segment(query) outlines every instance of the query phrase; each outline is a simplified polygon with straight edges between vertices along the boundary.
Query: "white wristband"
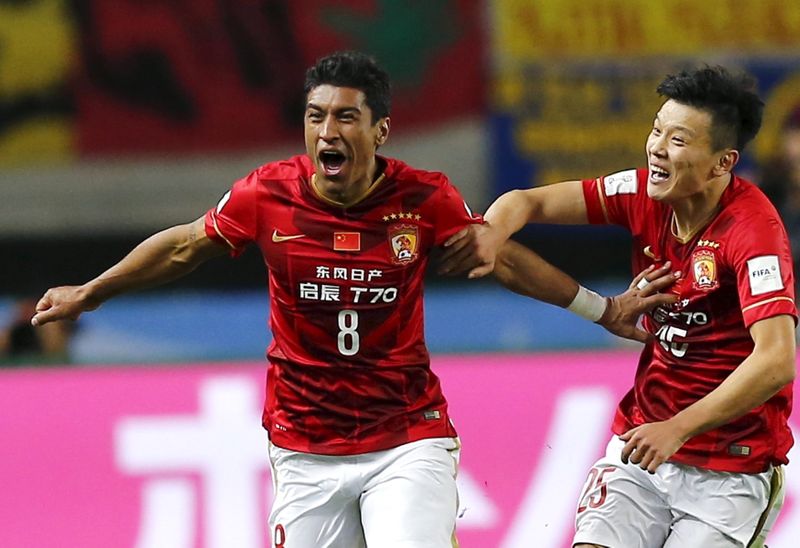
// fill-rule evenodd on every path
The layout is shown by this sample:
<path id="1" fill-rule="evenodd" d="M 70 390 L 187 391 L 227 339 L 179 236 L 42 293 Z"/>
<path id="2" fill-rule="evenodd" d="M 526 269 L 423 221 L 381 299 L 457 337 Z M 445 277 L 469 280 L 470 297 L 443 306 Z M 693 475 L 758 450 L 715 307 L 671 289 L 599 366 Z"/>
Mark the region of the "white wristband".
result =
<path id="1" fill-rule="evenodd" d="M 602 317 L 606 310 L 607 302 L 605 298 L 593 291 L 589 290 L 581 285 L 579 285 L 578 292 L 573 300 L 566 309 L 593 322 L 597 322 Z"/>

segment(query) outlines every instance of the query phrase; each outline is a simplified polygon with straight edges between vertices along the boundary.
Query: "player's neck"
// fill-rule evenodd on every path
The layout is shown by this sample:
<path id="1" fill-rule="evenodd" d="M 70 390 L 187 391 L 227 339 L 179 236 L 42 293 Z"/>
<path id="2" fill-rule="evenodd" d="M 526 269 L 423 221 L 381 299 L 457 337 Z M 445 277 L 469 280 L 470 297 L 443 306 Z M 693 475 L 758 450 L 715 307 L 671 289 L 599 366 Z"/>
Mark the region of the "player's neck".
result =
<path id="1" fill-rule="evenodd" d="M 324 178 L 315 173 L 312 177 L 311 182 L 313 188 L 317 195 L 330 204 L 342 207 L 349 207 L 359 202 L 369 195 L 374 187 L 379 184 L 383 177 L 382 169 L 379 170 L 379 165 L 376 161 L 369 170 L 369 175 L 357 181 L 346 184 L 335 181 L 331 181 Z"/>
<path id="2" fill-rule="evenodd" d="M 710 223 L 720 210 L 720 204 L 723 193 L 732 180 L 732 175 L 728 174 L 711 182 L 705 191 L 692 196 L 673 204 L 673 214 L 671 222 L 671 232 L 680 241 L 687 242 Z"/>
<path id="3" fill-rule="evenodd" d="M 699 220 L 683 221 L 679 220 L 675 210 L 671 220 L 671 232 L 674 237 L 681 242 L 685 243 L 692 239 L 699 232 L 707 226 L 712 221 L 719 211 L 719 203 L 711 210 L 706 212 L 704 216 L 699 218 Z"/>

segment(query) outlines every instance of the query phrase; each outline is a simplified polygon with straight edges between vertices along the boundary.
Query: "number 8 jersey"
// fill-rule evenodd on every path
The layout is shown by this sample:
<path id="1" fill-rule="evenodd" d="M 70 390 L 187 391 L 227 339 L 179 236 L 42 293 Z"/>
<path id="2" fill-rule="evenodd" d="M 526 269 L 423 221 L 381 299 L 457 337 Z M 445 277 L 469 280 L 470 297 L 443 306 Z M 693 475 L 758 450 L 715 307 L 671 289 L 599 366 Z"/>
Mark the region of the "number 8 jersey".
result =
<path id="1" fill-rule="evenodd" d="M 644 326 L 656 339 L 642 351 L 633 389 L 621 401 L 612 428 L 617 435 L 643 423 L 667 420 L 719 386 L 755 348 L 748 327 L 760 320 L 784 314 L 797 318 L 792 263 L 787 233 L 774 207 L 757 187 L 735 175 L 722 195 L 716 215 L 686 238 L 676 237 L 672 208 L 647 197 L 647 170 L 628 170 L 582 183 L 590 222 L 622 225 L 633 234 L 632 272 L 639 272 L 650 265 L 671 261 L 673 269 L 684 274 L 669 290 L 680 297 L 672 307 L 660 307 L 645 317 Z M 720 471 L 760 473 L 771 465 L 784 464 L 793 441 L 788 422 L 792 401 L 792 384 L 788 385 L 759 407 L 725 425 L 689 439 L 670 461 Z"/>
<path id="2" fill-rule="evenodd" d="M 416 170 L 395 159 L 377 157 L 384 171 L 363 196 L 346 206 L 330 201 L 316 190 L 312 163 L 304 155 L 265 165 L 235 183 L 205 218 L 207 236 L 230 246 L 235 256 L 250 242 L 259 246 L 268 268 L 272 341 L 268 350 L 267 393 L 263 421 L 273 444 L 290 450 L 333 455 L 357 454 L 390 448 L 423 438 L 455 436 L 438 378 L 433 374 L 424 340 L 423 311 L 423 278 L 431 250 L 466 225 L 483 221 L 471 213 L 453 185 L 440 173 Z"/>

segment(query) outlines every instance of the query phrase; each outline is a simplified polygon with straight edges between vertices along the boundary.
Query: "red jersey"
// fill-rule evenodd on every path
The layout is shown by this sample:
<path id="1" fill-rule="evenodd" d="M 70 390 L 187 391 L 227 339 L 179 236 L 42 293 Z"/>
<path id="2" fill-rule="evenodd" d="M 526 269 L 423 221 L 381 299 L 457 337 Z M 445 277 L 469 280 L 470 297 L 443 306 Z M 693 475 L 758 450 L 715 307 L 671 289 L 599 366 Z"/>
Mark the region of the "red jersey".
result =
<path id="1" fill-rule="evenodd" d="M 787 233 L 774 207 L 756 186 L 735 176 L 723 194 L 717 215 L 694 235 L 682 241 L 674 233 L 672 208 L 647 197 L 647 170 L 630 170 L 582 182 L 590 223 L 613 223 L 627 228 L 633 235 L 632 271 L 636 274 L 651 264 L 672 261 L 672 270 L 680 270 L 684 277 L 669 289 L 680 297 L 676 305 L 656 309 L 644 318 L 644 328 L 657 339 L 643 348 L 633 387 L 621 401 L 612 428 L 617 435 L 641 424 L 669 419 L 716 388 L 755 348 L 748 329 L 754 322 L 786 313 L 797 319 L 791 254 Z M 787 453 L 794 441 L 787 423 L 792 404 L 792 384 L 788 384 L 768 401 L 732 422 L 689 439 L 670 461 L 721 471 L 755 473 L 764 471 L 771 464 L 787 464 Z"/>
<path id="2" fill-rule="evenodd" d="M 422 438 L 455 436 L 438 379 L 430 369 L 423 324 L 423 277 L 431 250 L 467 224 L 481 222 L 480 216 L 473 216 L 460 195 L 443 174 L 414 169 L 397 160 L 378 157 L 384 173 L 358 202 L 345 208 L 326 199 L 313 184 L 314 167 L 307 156 L 297 156 L 285 161 L 266 164 L 237 182 L 205 219 L 208 237 L 232 246 L 235 254 L 251 241 L 259 246 L 268 268 L 272 341 L 267 352 L 269 362 L 263 423 L 275 445 L 292 450 L 322 454 L 356 454 L 385 449 Z"/>

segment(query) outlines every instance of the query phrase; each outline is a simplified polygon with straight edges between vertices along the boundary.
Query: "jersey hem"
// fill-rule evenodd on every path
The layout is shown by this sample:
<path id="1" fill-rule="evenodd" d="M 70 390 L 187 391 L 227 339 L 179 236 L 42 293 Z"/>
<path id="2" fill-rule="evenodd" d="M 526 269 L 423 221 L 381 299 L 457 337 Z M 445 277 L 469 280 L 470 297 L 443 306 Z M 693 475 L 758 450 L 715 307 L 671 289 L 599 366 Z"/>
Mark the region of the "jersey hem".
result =
<path id="1" fill-rule="evenodd" d="M 410 443 L 426 439 L 445 438 L 459 438 L 454 429 L 449 429 L 445 432 L 432 432 L 409 436 L 408 439 L 390 441 L 386 440 L 369 443 L 362 442 L 344 445 L 318 444 L 314 447 L 310 447 L 306 444 L 295 444 L 278 433 L 276 440 L 276 432 L 267 430 L 270 442 L 276 446 L 287 450 L 311 454 L 333 456 L 342 456 L 366 454 L 395 448 Z"/>

